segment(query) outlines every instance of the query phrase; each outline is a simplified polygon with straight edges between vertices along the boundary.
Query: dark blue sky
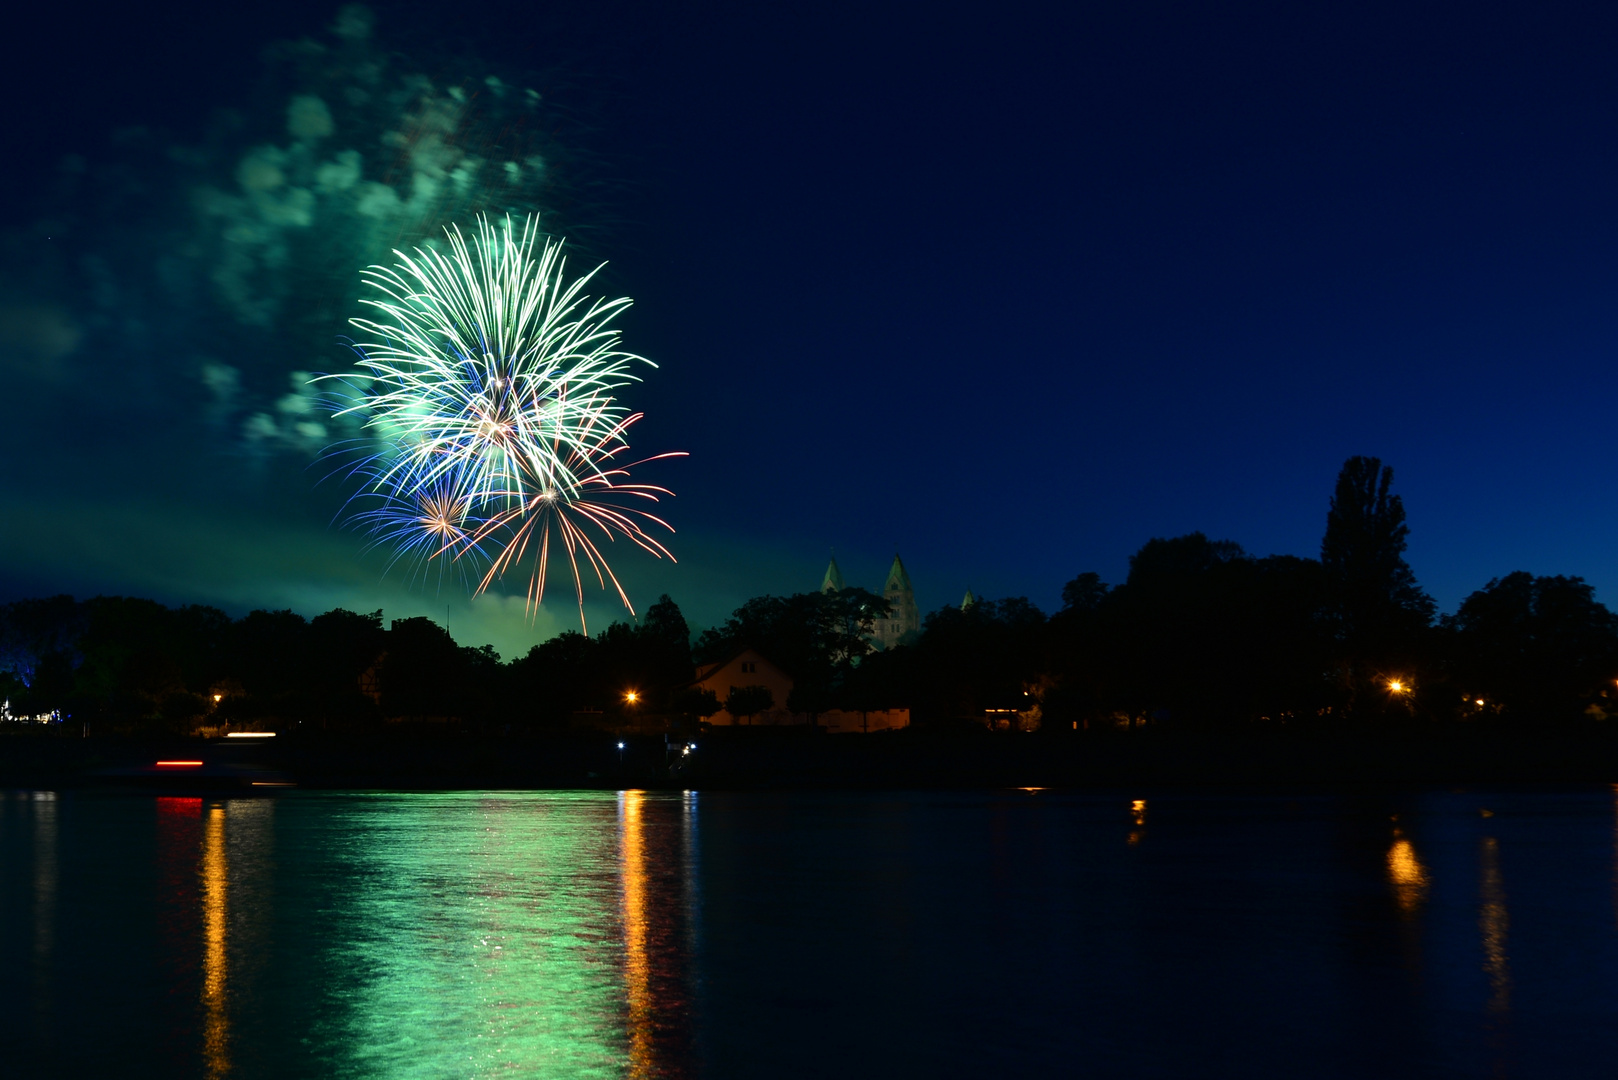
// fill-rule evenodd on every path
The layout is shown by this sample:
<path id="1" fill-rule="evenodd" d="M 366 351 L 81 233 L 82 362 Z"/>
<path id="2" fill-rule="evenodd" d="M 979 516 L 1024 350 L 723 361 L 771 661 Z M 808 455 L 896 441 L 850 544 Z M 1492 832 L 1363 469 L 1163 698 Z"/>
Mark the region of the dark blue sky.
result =
<path id="1" fill-rule="evenodd" d="M 641 601 L 667 590 L 702 624 L 751 594 L 812 588 L 833 545 L 851 581 L 876 587 L 897 547 L 928 610 L 972 590 L 1055 606 L 1062 582 L 1087 568 L 1116 582 L 1144 540 L 1199 529 L 1258 553 L 1316 554 L 1336 469 L 1356 452 L 1392 463 L 1410 517 L 1412 566 L 1445 610 L 1492 577 L 1516 570 L 1585 575 L 1609 602 L 1618 596 L 1618 479 L 1610 433 L 1618 285 L 1618 10 L 1608 5 L 1306 5 L 1072 4 L 534 5 L 376 5 L 378 37 L 449 67 L 536 68 L 581 155 L 566 215 L 600 219 L 589 251 L 611 259 L 610 284 L 636 298 L 628 343 L 662 365 L 631 401 L 648 413 L 639 445 L 693 452 L 657 476 L 675 489 L 677 569 L 622 557 Z M 112 498 L 119 542 L 68 558 L 59 543 L 12 543 L 3 553 L 10 592 L 118 590 L 227 604 L 365 604 L 378 567 L 348 568 L 353 538 L 325 531 L 330 497 L 261 471 L 222 483 L 231 459 L 199 428 L 157 441 L 115 423 L 95 435 L 131 470 L 111 485 L 73 483 L 67 469 L 13 468 L 0 491 L 12 515 L 97 515 L 95 500 Z M 322 32 L 336 5 L 295 3 L 260 12 L 180 5 L 161 18 L 54 7 L 7 44 L 14 161 L 5 218 L 15 231 L 44 215 L 44 179 L 66 153 L 96 158 L 113 130 L 136 122 L 199 139 L 211 109 L 252 100 L 259 53 L 268 42 Z M 140 535 L 143 507 L 160 504 L 206 552 Z M 2 368 L 6 417 L 62 408 Z M 12 283 L 30 250 L 20 239 L 6 249 Z M 294 569 L 273 570 L 302 536 L 312 537 Z"/>

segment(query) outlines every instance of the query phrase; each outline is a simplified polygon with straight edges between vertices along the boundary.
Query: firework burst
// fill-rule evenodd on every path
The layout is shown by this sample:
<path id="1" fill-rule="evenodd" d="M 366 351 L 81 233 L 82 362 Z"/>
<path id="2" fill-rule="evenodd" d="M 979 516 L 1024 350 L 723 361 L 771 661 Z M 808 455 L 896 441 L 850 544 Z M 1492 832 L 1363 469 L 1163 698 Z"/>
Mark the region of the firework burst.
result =
<path id="1" fill-rule="evenodd" d="M 561 244 L 540 237 L 531 217 L 518 232 L 508 218 L 499 228 L 481 218 L 470 242 L 455 228 L 446 231 L 449 252 L 417 248 L 392 267 L 371 267 L 363 276 L 379 295 L 362 301 L 376 317 L 350 320 L 370 340 L 355 343 L 358 371 L 328 377 L 335 416 L 360 416 L 370 438 L 356 455 L 353 447 L 333 448 L 362 484 L 351 504 L 350 522 L 368 533 L 371 545 L 390 549 L 420 577 L 452 564 L 480 593 L 513 572 L 527 572 L 530 610 L 542 602 L 550 559 L 564 554 L 573 577 L 582 625 L 585 577 L 612 588 L 633 614 L 633 605 L 603 554 L 602 543 L 624 538 L 657 557 L 674 557 L 645 527 L 673 528 L 644 508 L 671 491 L 630 481 L 628 470 L 645 462 L 682 454 L 662 454 L 629 464 L 626 432 L 642 415 L 629 413 L 615 395 L 638 379 L 632 368 L 650 361 L 621 349 L 614 321 L 631 301 L 591 299 L 583 291 L 598 269 L 568 282 Z"/>
<path id="2" fill-rule="evenodd" d="M 387 570 L 403 564 L 412 580 L 426 580 L 436 572 L 441 587 L 444 574 L 454 571 L 464 583 L 480 576 L 489 559 L 472 538 L 486 522 L 472 516 L 472 500 L 454 475 L 444 475 L 431 486 L 412 491 L 388 488 L 373 481 L 365 484 L 350 503 L 349 523 L 367 533 L 367 549 L 384 549 L 391 552 Z"/>

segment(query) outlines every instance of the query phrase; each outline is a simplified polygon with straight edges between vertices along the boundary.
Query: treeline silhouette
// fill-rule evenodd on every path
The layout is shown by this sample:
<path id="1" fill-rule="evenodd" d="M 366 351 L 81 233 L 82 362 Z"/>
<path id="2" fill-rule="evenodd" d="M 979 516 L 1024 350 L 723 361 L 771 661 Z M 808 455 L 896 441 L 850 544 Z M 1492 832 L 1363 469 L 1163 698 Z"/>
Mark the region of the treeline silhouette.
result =
<path id="1" fill-rule="evenodd" d="M 788 708 L 807 716 L 830 709 L 910 708 L 916 727 L 989 727 L 1057 735 L 1112 730 L 1437 723 L 1515 726 L 1597 724 L 1618 710 L 1618 621 L 1581 578 L 1510 573 L 1468 596 L 1453 615 L 1439 616 L 1404 559 L 1409 526 L 1389 468 L 1373 457 L 1347 461 L 1330 500 L 1320 558 L 1249 556 L 1237 544 L 1197 534 L 1147 541 L 1118 585 L 1082 572 L 1062 589 L 1062 609 L 1048 616 L 1022 597 L 933 611 L 915 644 L 878 652 L 869 641 L 873 621 L 888 614 L 884 600 L 862 589 L 755 598 L 694 642 L 678 606 L 665 595 L 636 624 L 616 623 L 594 637 L 566 632 L 505 663 L 489 647 L 463 648 L 427 618 L 394 620 L 384 632 L 382 614 L 335 610 L 308 620 L 289 611 L 255 611 L 238 620 L 209 607 L 167 608 L 152 601 L 117 597 L 28 599 L 0 607 L 0 692 L 16 715 L 60 710 L 77 720 L 125 731 L 182 732 L 224 723 L 358 729 L 387 719 L 454 720 L 471 726 L 540 729 L 583 723 L 689 728 L 717 704 L 688 688 L 696 666 L 754 648 L 795 677 Z"/>

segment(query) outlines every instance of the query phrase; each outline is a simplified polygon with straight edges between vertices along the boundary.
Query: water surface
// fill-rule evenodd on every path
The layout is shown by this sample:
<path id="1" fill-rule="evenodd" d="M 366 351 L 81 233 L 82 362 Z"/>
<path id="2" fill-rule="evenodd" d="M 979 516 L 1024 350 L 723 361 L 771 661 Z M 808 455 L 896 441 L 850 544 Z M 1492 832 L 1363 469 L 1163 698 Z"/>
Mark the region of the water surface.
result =
<path id="1" fill-rule="evenodd" d="M 1603 1075 L 1618 1058 L 1618 793 L 1600 788 L 1548 791 L 1431 791 L 1396 796 L 1212 795 L 1183 792 L 771 793 L 289 793 L 258 799 L 159 798 L 47 792 L 0 792 L 0 1059 L 23 1075 L 153 1077 L 752 1077 L 1017 1075 L 1314 1077 Z"/>

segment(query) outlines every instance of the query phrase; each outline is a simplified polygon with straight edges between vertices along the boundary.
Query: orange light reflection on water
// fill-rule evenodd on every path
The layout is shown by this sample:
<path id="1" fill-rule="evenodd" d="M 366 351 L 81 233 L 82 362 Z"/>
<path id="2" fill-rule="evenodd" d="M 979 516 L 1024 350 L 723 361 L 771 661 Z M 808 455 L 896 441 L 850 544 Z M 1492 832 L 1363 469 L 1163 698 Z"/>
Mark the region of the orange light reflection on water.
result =
<path id="1" fill-rule="evenodd" d="M 1400 909 L 1407 915 L 1415 914 L 1426 900 L 1430 879 L 1426 868 L 1420 861 L 1410 839 L 1397 835 L 1387 854 L 1387 876 Z"/>
<path id="2" fill-rule="evenodd" d="M 201 999 L 204 1010 L 203 1056 L 207 1076 L 212 1080 L 227 1075 L 231 1067 L 229 1052 L 229 1019 L 227 1011 L 227 897 L 226 812 L 224 806 L 213 806 L 208 809 L 204 825 L 201 873 L 203 919 L 203 982 Z"/>
<path id="3" fill-rule="evenodd" d="M 653 1041 L 651 966 L 648 945 L 647 874 L 643 812 L 644 792 L 634 790 L 623 792 L 620 797 L 624 933 L 630 1067 L 629 1077 L 648 1078 L 656 1075 Z"/>

